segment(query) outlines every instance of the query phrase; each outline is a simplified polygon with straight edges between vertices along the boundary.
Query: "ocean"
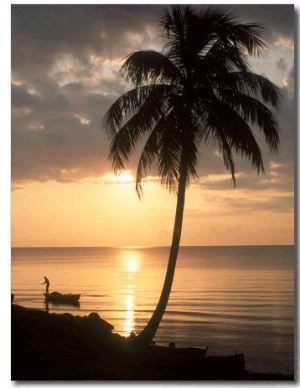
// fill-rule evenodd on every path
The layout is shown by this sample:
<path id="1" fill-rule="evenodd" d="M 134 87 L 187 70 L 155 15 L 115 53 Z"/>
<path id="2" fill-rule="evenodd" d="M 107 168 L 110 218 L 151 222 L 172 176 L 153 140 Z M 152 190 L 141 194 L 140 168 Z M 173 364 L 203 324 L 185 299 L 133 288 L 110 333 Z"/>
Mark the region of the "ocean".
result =
<path id="1" fill-rule="evenodd" d="M 165 345 L 175 341 L 176 346 L 185 346 L 208 347 L 208 355 L 230 355 L 236 352 L 245 354 L 246 370 L 258 373 L 277 373 L 292 374 L 294 370 L 294 321 L 295 257 L 294 246 L 250 246 L 196 247 L 180 247 L 173 286 L 167 309 L 155 338 L 156 344 Z M 27 307 L 46 310 L 44 299 L 45 285 L 42 284 L 46 275 L 50 281 L 50 291 L 81 293 L 80 305 L 48 305 L 49 313 L 69 313 L 82 316 L 95 312 L 114 326 L 114 331 L 126 337 L 133 331 L 137 334 L 148 321 L 157 303 L 164 279 L 169 251 L 168 247 L 122 247 L 118 248 L 12 248 L 11 267 L 11 290 L 15 296 L 14 303 Z"/>

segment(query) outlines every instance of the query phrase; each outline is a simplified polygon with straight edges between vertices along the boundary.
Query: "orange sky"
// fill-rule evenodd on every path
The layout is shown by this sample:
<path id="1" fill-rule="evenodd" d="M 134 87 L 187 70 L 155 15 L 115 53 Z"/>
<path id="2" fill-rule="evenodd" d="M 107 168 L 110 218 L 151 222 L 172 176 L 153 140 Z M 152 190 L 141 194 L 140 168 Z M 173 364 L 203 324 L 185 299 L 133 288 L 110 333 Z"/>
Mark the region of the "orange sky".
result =
<path id="1" fill-rule="evenodd" d="M 83 5 L 71 5 L 51 7 L 19 5 L 12 6 L 11 77 L 11 98 L 5 111 L 12 111 L 7 123 L 7 129 L 11 124 L 11 139 L 7 136 L 6 150 L 11 149 L 11 154 L 4 156 L 2 166 L 12 166 L 11 173 L 6 169 L 8 185 L 13 188 L 3 209 L 10 222 L 11 246 L 105 246 L 138 245 L 154 246 L 170 244 L 175 210 L 175 197 L 160 186 L 154 170 L 145 185 L 145 197 L 139 202 L 132 182 L 138 154 L 134 156 L 125 179 L 121 182 L 113 175 L 108 159 L 109 141 L 101 126 L 103 116 L 113 101 L 128 88 L 118 75 L 122 59 L 130 53 L 142 48 L 160 50 L 161 46 L 157 21 L 161 5 L 96 5 L 91 8 Z M 238 158 L 236 162 L 237 187 L 233 188 L 230 175 L 226 173 L 221 156 L 212 149 L 200 149 L 199 179 L 188 187 L 181 245 L 223 245 L 294 244 L 294 149 L 295 145 L 294 98 L 294 38 L 293 31 L 294 11 L 292 5 L 232 5 L 233 11 L 239 15 L 242 21 L 264 23 L 270 30 L 269 45 L 264 57 L 252 61 L 253 71 L 266 76 L 280 87 L 283 97 L 279 118 L 281 127 L 279 154 L 271 157 L 266 152 L 259 136 L 265 163 L 265 175 L 258 176 L 251 169 L 247 161 Z"/>
<path id="2" fill-rule="evenodd" d="M 137 197 L 133 183 L 110 182 L 100 179 L 78 183 L 59 183 L 53 182 L 28 184 L 21 190 L 14 190 L 12 196 L 12 246 L 108 246 L 141 245 L 150 246 L 170 244 L 175 208 L 175 196 L 167 191 L 159 184 L 153 181 L 145 185 L 145 194 L 141 202 Z M 293 209 L 277 210 L 275 204 L 293 199 L 290 191 L 277 191 L 270 187 L 254 194 L 251 190 L 245 189 L 233 188 L 227 173 L 224 177 L 229 188 L 221 190 L 203 189 L 195 182 L 187 191 L 186 205 L 182 239 L 182 245 L 223 245 L 274 244 L 293 244 Z M 258 179 L 253 173 L 253 181 Z"/>

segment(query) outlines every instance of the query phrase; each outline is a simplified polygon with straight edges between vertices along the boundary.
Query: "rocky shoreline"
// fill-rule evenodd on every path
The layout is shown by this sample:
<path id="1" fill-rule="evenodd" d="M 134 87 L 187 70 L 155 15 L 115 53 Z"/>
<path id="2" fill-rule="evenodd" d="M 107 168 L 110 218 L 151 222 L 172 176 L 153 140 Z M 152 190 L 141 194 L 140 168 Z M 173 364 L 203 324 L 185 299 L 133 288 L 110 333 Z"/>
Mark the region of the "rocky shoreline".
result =
<path id="1" fill-rule="evenodd" d="M 96 313 L 83 317 L 66 314 L 56 314 L 11 304 L 11 380 L 16 381 L 127 381 L 188 381 L 192 380 L 211 381 L 243 381 L 247 380 L 266 381 L 294 381 L 294 376 L 247 373 L 244 355 L 236 355 L 225 357 L 208 357 L 200 356 L 194 351 L 183 351 L 176 347 L 176 352 L 171 350 L 163 353 L 157 348 L 151 348 L 139 354 L 133 354 L 129 349 L 129 339 L 121 336 L 113 332 L 113 326 L 104 320 Z"/>

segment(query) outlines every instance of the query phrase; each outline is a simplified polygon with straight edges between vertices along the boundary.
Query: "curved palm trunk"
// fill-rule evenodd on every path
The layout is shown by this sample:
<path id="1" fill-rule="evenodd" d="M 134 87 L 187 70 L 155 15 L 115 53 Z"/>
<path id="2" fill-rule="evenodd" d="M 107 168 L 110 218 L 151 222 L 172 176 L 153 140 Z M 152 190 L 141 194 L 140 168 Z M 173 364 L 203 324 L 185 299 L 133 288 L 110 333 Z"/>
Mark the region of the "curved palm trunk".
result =
<path id="1" fill-rule="evenodd" d="M 170 250 L 168 265 L 163 287 L 159 301 L 155 310 L 151 318 L 148 323 L 138 336 L 134 338 L 132 345 L 135 350 L 140 350 L 146 347 L 150 344 L 154 337 L 164 314 L 167 306 L 172 286 L 174 276 L 180 241 L 182 228 L 184 208 L 187 176 L 187 167 L 185 162 L 182 162 L 178 189 L 176 209 L 172 243 Z"/>

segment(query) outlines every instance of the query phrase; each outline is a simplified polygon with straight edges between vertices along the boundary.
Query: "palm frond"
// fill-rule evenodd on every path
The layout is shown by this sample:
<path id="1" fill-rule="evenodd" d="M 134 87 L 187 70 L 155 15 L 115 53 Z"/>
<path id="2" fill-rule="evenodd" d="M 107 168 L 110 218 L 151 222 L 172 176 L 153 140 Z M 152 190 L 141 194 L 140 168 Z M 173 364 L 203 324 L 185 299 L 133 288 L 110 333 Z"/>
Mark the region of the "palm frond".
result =
<path id="1" fill-rule="evenodd" d="M 278 128 L 279 128 L 278 120 L 271 110 L 258 100 L 249 96 L 230 91 L 226 91 L 225 93 L 222 93 L 222 100 L 227 105 L 233 109 L 247 122 L 253 124 L 257 124 L 260 130 L 264 133 L 267 145 L 269 146 L 270 152 L 276 154 L 278 150 L 279 140 Z"/>
<path id="2" fill-rule="evenodd" d="M 250 72 L 232 72 L 226 77 L 221 78 L 221 77 L 217 79 L 218 86 L 220 87 L 235 89 L 239 90 L 239 92 L 259 98 L 263 101 L 271 106 L 276 110 L 280 109 L 280 104 L 282 95 L 279 88 L 266 78 L 260 75 Z"/>
<path id="3" fill-rule="evenodd" d="M 183 36 L 184 34 L 185 26 L 188 19 L 195 15 L 196 10 L 193 5 L 185 5 L 187 6 L 179 5 L 173 5 L 170 7 L 166 7 L 160 19 L 160 24 L 166 32 L 166 37 L 170 38 L 172 35 L 177 36 Z"/>
<path id="4" fill-rule="evenodd" d="M 147 96 L 148 90 L 145 86 L 145 88 L 133 89 L 125 93 L 116 100 L 110 107 L 107 111 L 103 119 L 103 127 L 107 134 L 111 137 L 115 136 L 125 118 L 134 113 L 141 105 L 145 98 L 141 98 L 143 97 L 143 90 Z"/>
<path id="5" fill-rule="evenodd" d="M 221 152 L 223 157 L 223 161 L 225 166 L 227 170 L 231 172 L 231 174 L 234 186 L 236 186 L 235 171 L 235 165 L 233 156 L 232 152 L 232 148 L 228 142 L 226 137 L 224 133 L 220 131 L 219 136 L 219 149 Z"/>
<path id="6" fill-rule="evenodd" d="M 242 50 L 246 49 L 249 55 L 254 55 L 261 56 L 264 52 L 266 48 L 266 44 L 265 40 L 267 36 L 268 30 L 263 26 L 259 24 L 255 23 L 244 23 L 246 24 L 241 24 L 233 26 L 229 35 L 231 39 L 234 39 L 235 44 L 237 44 Z"/>
<path id="7" fill-rule="evenodd" d="M 174 108 L 172 112 L 163 119 L 160 123 L 160 131 L 161 135 L 159 138 L 158 168 L 158 172 L 161 179 L 161 183 L 166 186 L 169 191 L 176 191 L 178 186 L 178 182 L 180 173 L 180 164 L 182 152 L 182 145 L 179 138 L 177 128 L 178 123 L 177 120 L 177 109 L 179 108 Z"/>
<path id="8" fill-rule="evenodd" d="M 204 68 L 208 69 L 206 71 L 212 74 L 227 74 L 233 71 L 239 70 L 240 71 L 245 72 L 249 71 L 249 65 L 247 56 L 243 53 L 235 46 L 225 41 L 219 40 L 215 42 L 207 53 L 203 52 L 203 60 L 199 64 L 199 72 Z"/>
<path id="9" fill-rule="evenodd" d="M 161 136 L 160 131 L 161 127 L 160 126 L 160 121 L 159 121 L 149 136 L 144 146 L 138 163 L 136 175 L 136 191 L 140 199 L 143 192 L 142 183 L 143 179 L 147 177 L 148 173 L 151 168 L 152 164 L 154 163 L 158 156 L 159 148 L 158 143 L 159 145 L 159 137 Z"/>
<path id="10" fill-rule="evenodd" d="M 148 85 L 142 86 L 132 89 L 121 96 L 111 105 L 103 119 L 103 127 L 111 138 L 113 137 L 121 127 L 125 121 L 133 115 L 141 108 L 141 118 L 145 116 L 145 114 L 149 114 L 150 116 L 157 115 L 158 109 L 162 109 L 163 105 L 167 103 L 169 96 L 174 93 L 174 85 L 154 84 L 156 85 Z M 147 124 L 147 118 L 145 118 L 144 123 Z"/>
<path id="11" fill-rule="evenodd" d="M 155 124 L 168 108 L 167 98 L 167 94 L 172 90 L 171 86 L 158 85 L 154 87 L 150 86 L 142 105 L 140 107 L 124 124 L 118 131 L 115 131 L 110 147 L 109 157 L 112 161 L 113 169 L 116 171 L 123 169 L 128 160 L 131 153 L 135 150 L 136 144 L 142 136 L 151 131 Z M 147 89 L 146 86 L 143 90 Z"/>
<path id="12" fill-rule="evenodd" d="M 129 55 L 126 59 L 120 70 L 120 75 L 125 78 L 126 81 L 131 81 L 136 86 L 146 83 L 178 83 L 181 75 L 176 67 L 166 56 L 158 52 L 150 50 L 141 50 Z"/>
<path id="13" fill-rule="evenodd" d="M 252 167 L 256 169 L 258 173 L 263 172 L 264 170 L 263 160 L 261 151 L 250 126 L 234 109 L 230 109 L 227 104 L 220 101 L 216 101 L 210 106 L 206 105 L 206 109 L 211 112 L 207 117 L 204 133 L 202 135 L 202 140 L 208 144 L 210 143 L 218 145 L 220 151 L 223 153 L 223 148 L 227 152 L 228 146 L 238 154 L 247 158 L 251 163 Z M 227 139 L 225 144 L 223 139 Z"/>
<path id="14" fill-rule="evenodd" d="M 147 175 L 154 162 L 157 162 L 158 173 L 163 184 L 171 191 L 177 191 L 182 165 L 187 185 L 191 177 L 197 177 L 198 150 L 203 142 L 216 145 L 222 154 L 225 167 L 230 171 L 235 184 L 235 174 L 234 153 L 246 157 L 258 172 L 264 171 L 262 154 L 251 128 L 258 128 L 264 135 L 267 146 L 271 152 L 276 153 L 279 145 L 279 124 L 273 110 L 279 109 L 281 96 L 279 88 L 264 77 L 251 73 L 248 59 L 248 55 L 261 55 L 265 48 L 266 29 L 257 23 L 247 24 L 237 23 L 234 15 L 223 10 L 216 6 L 204 6 L 199 9 L 191 5 L 172 5 L 164 10 L 160 23 L 164 29 L 167 40 L 163 53 L 147 50 L 138 51 L 128 56 L 120 70 L 120 75 L 133 84 L 135 88 L 119 97 L 109 109 L 104 119 L 104 127 L 112 139 L 109 156 L 115 171 L 124 168 L 139 141 L 146 136 L 145 145 L 139 160 L 136 178 L 136 187 L 138 195 L 142 193 L 141 182 Z"/>

